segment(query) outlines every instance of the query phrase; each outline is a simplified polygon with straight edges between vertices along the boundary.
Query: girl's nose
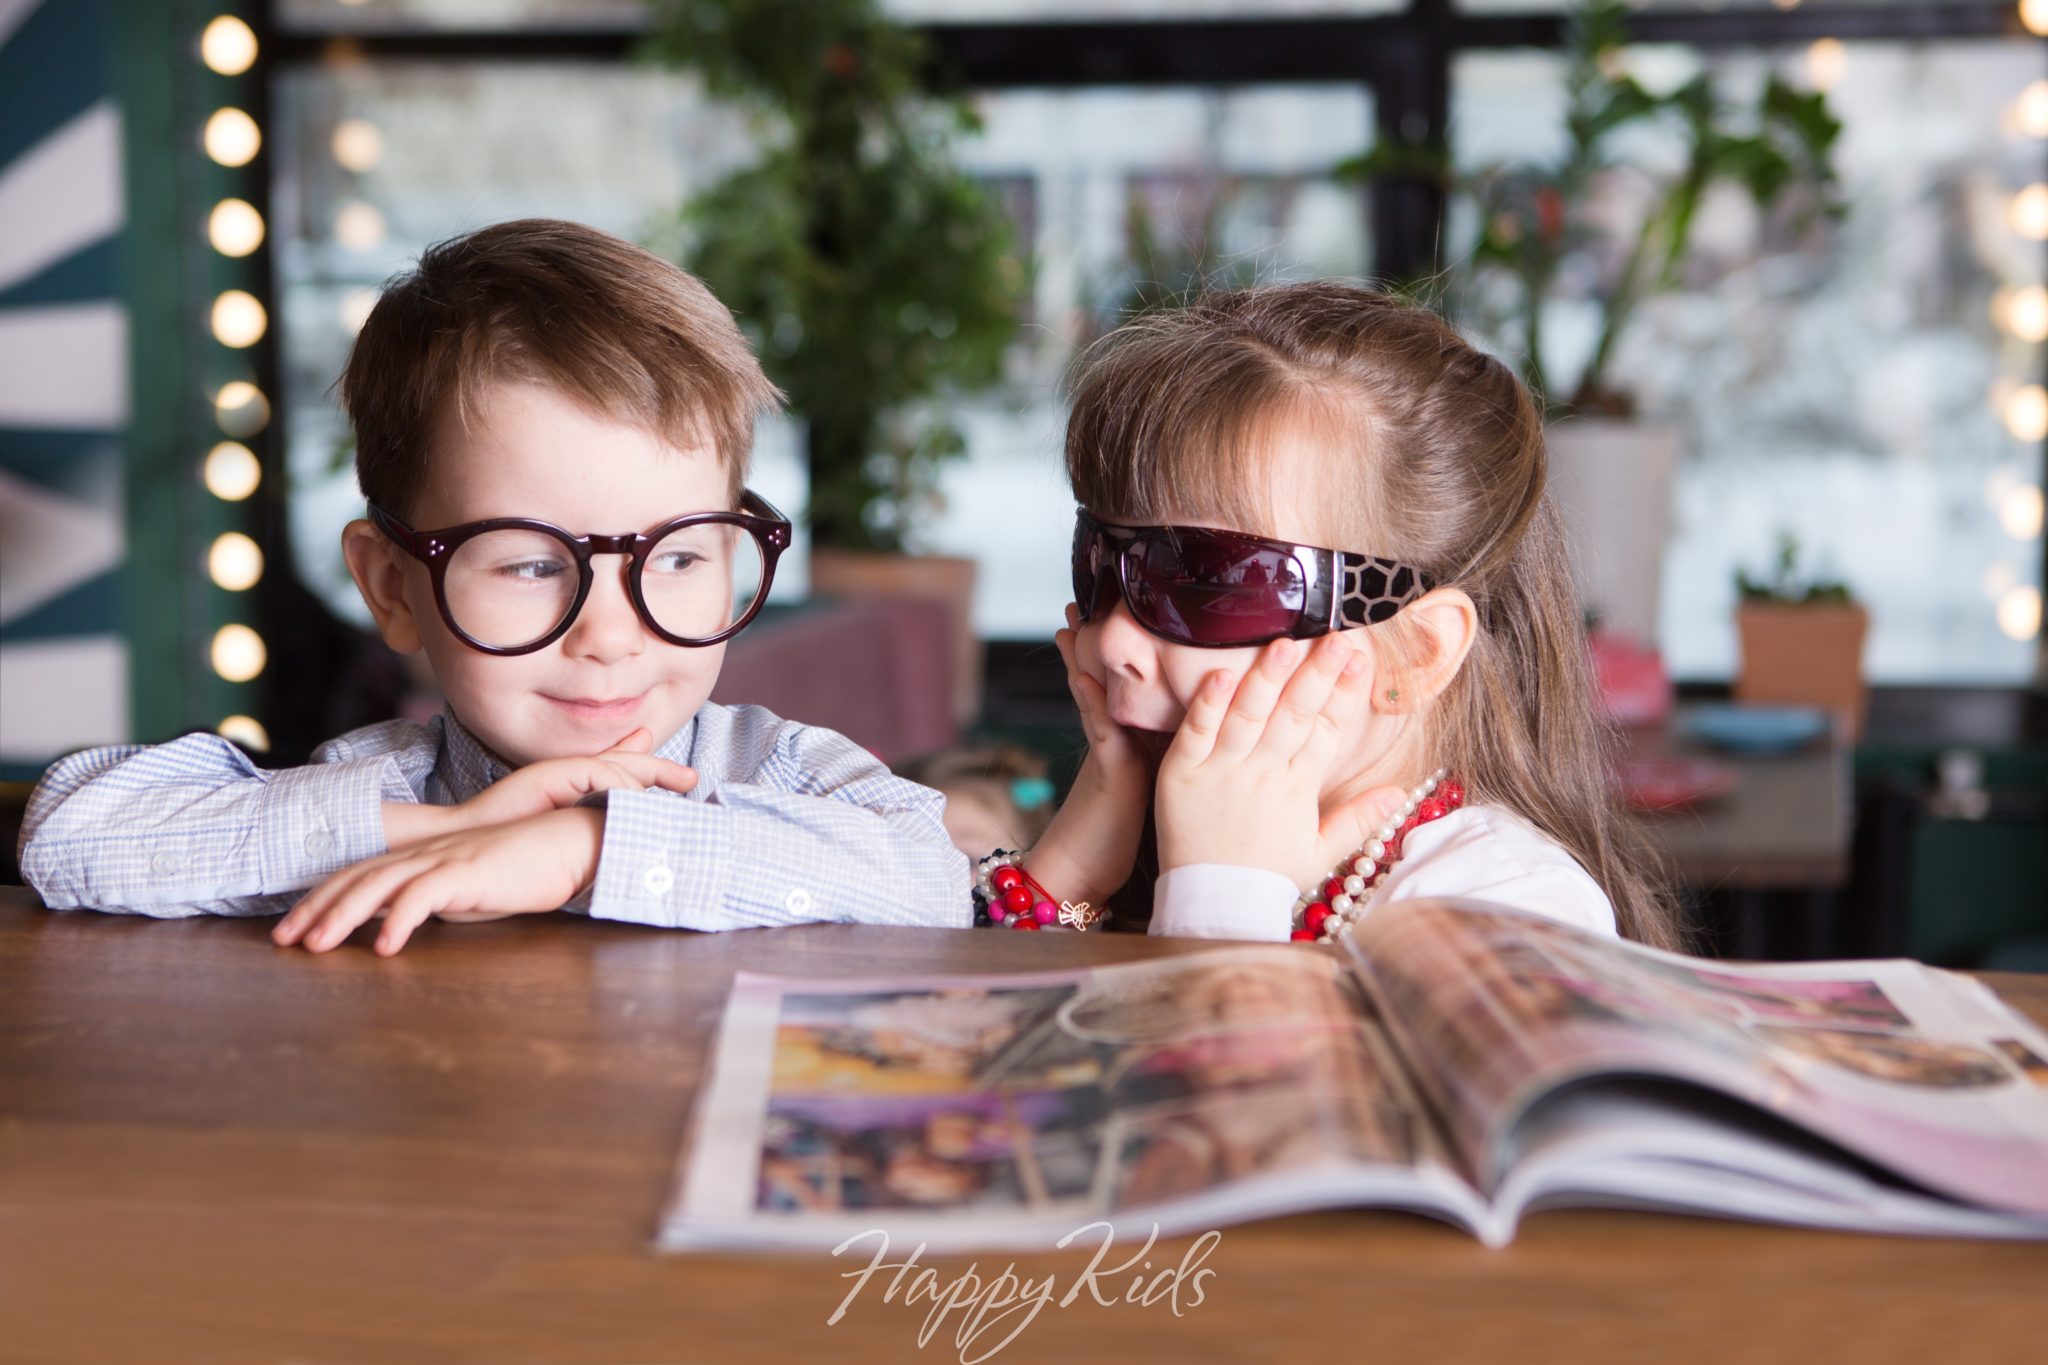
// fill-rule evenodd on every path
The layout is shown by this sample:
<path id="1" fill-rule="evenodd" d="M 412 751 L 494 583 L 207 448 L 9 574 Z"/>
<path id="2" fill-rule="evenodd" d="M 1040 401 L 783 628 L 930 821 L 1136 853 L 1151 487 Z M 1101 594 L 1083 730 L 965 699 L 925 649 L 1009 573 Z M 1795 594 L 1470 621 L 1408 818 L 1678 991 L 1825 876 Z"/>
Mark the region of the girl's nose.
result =
<path id="1" fill-rule="evenodd" d="M 1116 673 L 1135 678 L 1151 677 L 1157 670 L 1157 640 L 1137 623 L 1120 594 L 1110 598 L 1107 610 L 1098 607 L 1095 616 L 1081 627 L 1083 634 L 1093 633 L 1094 651 L 1100 660 L 1106 674 Z"/>

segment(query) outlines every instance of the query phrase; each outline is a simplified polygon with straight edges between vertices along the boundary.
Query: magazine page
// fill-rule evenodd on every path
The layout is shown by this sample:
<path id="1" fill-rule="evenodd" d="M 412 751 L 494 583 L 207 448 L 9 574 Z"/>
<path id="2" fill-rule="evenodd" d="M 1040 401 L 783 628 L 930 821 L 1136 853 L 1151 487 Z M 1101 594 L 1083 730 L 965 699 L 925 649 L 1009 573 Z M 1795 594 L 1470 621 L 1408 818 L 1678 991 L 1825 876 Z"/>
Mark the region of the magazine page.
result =
<path id="1" fill-rule="evenodd" d="M 1379 1202 L 1420 1208 L 1470 1225 L 1483 1211 L 1468 1183 L 1454 1171 L 1346 965 L 1332 954 L 1272 948 L 1224 951 L 1100 969 L 1015 976 L 850 981 L 738 976 L 661 1236 L 663 1246 L 834 1247 L 872 1230 L 935 1249 L 1010 1246 L 1051 1249 L 1063 1235 L 1101 1219 L 1141 1237 L 1156 1222 L 1163 1233 L 1342 1202 Z"/>
<path id="2" fill-rule="evenodd" d="M 1481 1189 L 1495 1191 L 1508 1164 L 1514 1126 L 1533 1101 L 1565 1084 L 1601 1075 L 1659 1076 L 1702 1084 L 1784 1119 L 1941 1195 L 1989 1209 L 2048 1216 L 2048 1036 L 1971 979 L 1904 960 L 1772 965 L 1724 963 L 1666 953 L 1595 935 L 1541 917 L 1474 902 L 1417 900 L 1367 918 L 1347 941 L 1456 1145 L 1471 1157 Z"/>

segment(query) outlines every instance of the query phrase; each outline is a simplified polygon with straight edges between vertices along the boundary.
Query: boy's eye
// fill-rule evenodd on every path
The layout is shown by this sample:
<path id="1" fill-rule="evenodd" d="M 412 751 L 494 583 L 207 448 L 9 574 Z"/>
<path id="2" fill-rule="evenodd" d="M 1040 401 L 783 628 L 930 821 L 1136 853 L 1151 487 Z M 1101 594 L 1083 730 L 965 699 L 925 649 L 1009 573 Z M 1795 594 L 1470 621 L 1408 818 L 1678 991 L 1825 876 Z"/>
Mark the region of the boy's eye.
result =
<path id="1" fill-rule="evenodd" d="M 550 581 L 567 571 L 568 566 L 559 560 L 547 559 L 533 559 L 502 564 L 497 571 L 499 576 L 516 580 L 540 582 Z"/>
<path id="2" fill-rule="evenodd" d="M 691 551 L 665 548 L 651 555 L 647 563 L 647 572 L 671 576 L 680 574 L 703 562 L 703 557 Z"/>

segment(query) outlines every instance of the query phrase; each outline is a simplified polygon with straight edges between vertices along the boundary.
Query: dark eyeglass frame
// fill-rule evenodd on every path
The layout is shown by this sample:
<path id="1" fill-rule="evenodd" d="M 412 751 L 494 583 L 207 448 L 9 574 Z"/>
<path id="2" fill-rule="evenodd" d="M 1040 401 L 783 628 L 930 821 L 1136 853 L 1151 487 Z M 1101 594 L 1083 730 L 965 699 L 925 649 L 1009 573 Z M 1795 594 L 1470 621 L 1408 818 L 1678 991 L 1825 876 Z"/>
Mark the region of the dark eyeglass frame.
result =
<path id="1" fill-rule="evenodd" d="M 1170 525 L 1128 526 L 1104 523 L 1082 508 L 1077 509 L 1072 558 L 1073 589 L 1082 621 L 1092 620 L 1102 605 L 1101 580 L 1114 565 L 1117 588 L 1134 619 L 1149 632 L 1172 642 L 1202 648 L 1244 648 L 1283 638 L 1310 639 L 1348 628 L 1381 624 L 1434 586 L 1428 575 L 1413 566 L 1382 557 L 1313 546 L 1216 528 Z M 1303 571 L 1303 605 L 1286 631 L 1264 633 L 1248 639 L 1204 640 L 1164 628 L 1139 610 L 1131 595 L 1131 549 L 1141 544 L 1163 540 L 1178 543 L 1190 542 L 1285 554 Z M 1093 574 L 1086 571 L 1089 556 L 1098 541 L 1109 551 Z"/>
<path id="2" fill-rule="evenodd" d="M 549 522 L 524 518 L 493 518 L 430 531 L 416 531 L 374 504 L 368 504 L 368 519 L 399 547 L 428 567 L 440 616 L 451 632 L 467 646 L 491 656 L 517 656 L 537 651 L 562 638 L 578 617 L 595 579 L 591 559 L 599 553 L 629 556 L 628 595 L 639 617 L 652 633 L 672 645 L 704 648 L 728 640 L 752 621 L 769 594 L 779 554 L 791 545 L 792 523 L 756 492 L 744 490 L 738 511 L 693 513 L 671 519 L 646 533 L 576 535 Z M 446 571 L 456 550 L 476 536 L 504 529 L 544 534 L 562 543 L 576 560 L 579 578 L 576 594 L 560 622 L 547 634 L 531 642 L 514 646 L 487 645 L 462 630 L 449 606 L 445 586 Z M 642 591 L 642 574 L 647 558 L 660 542 L 681 529 L 706 524 L 733 524 L 752 534 L 763 556 L 761 585 L 754 602 L 742 616 L 719 633 L 706 637 L 680 637 L 662 628 L 648 608 Z"/>

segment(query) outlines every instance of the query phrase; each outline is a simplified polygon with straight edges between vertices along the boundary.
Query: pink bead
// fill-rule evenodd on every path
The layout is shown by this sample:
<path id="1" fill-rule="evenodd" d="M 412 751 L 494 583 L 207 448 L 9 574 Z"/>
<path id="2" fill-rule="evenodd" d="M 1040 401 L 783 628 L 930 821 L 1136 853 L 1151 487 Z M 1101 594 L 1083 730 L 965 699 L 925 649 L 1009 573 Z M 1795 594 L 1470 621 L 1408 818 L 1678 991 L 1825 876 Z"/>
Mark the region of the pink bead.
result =
<path id="1" fill-rule="evenodd" d="M 1042 925 L 1051 925 L 1056 923 L 1058 919 L 1058 908 L 1049 901 L 1039 901 L 1033 909 L 1034 918 Z"/>
<path id="2" fill-rule="evenodd" d="M 1003 923 L 1007 916 L 1006 908 L 999 900 L 989 903 L 987 910 L 988 915 L 992 923 L 999 924 Z"/>

